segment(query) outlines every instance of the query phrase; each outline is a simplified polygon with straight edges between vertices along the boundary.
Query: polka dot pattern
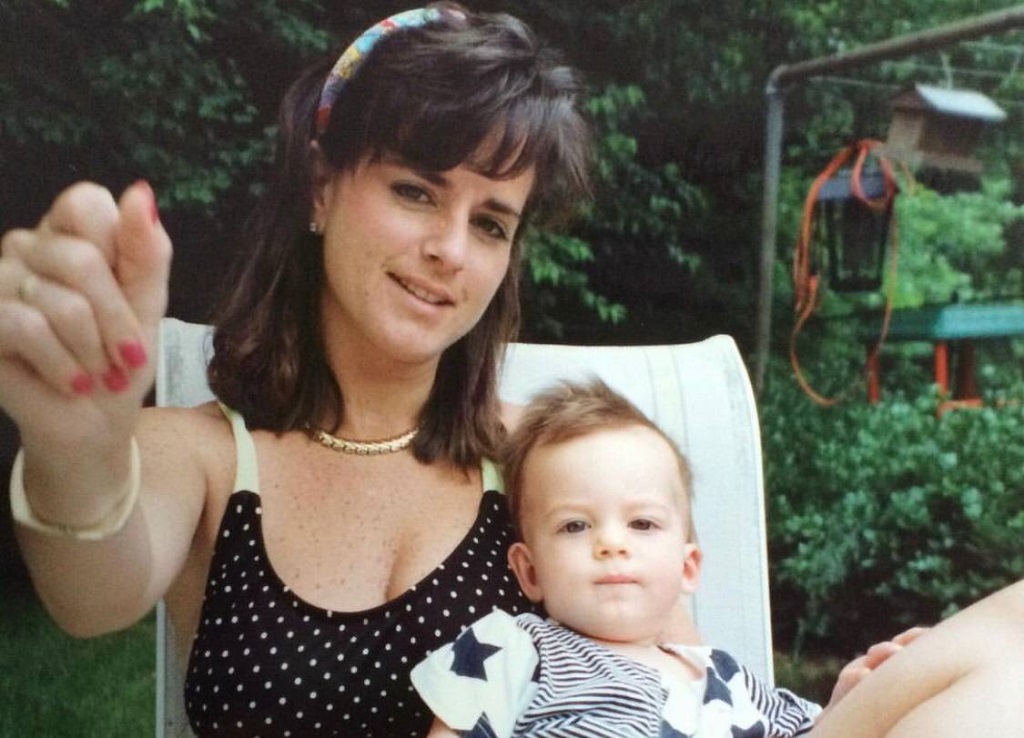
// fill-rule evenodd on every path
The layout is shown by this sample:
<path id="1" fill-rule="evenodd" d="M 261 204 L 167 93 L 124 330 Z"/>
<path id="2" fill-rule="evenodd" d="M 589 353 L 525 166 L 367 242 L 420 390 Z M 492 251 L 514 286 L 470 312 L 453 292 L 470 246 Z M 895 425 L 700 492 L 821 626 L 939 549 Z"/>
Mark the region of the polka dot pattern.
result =
<path id="1" fill-rule="evenodd" d="M 505 561 L 510 528 L 502 494 L 491 491 L 484 494 L 473 527 L 453 553 L 424 579 L 393 601 L 366 611 L 350 613 L 333 612 L 311 605 L 291 592 L 269 565 L 262 539 L 260 497 L 253 492 L 238 491 L 230 498 L 213 556 L 198 631 L 192 646 L 185 687 L 186 712 L 197 736 L 246 736 L 253 738 L 300 736 L 356 736 L 374 738 L 425 735 L 432 720 L 431 713 L 412 687 L 408 672 L 428 653 L 456 637 L 468 625 L 497 607 L 516 614 L 530 609 Z"/>

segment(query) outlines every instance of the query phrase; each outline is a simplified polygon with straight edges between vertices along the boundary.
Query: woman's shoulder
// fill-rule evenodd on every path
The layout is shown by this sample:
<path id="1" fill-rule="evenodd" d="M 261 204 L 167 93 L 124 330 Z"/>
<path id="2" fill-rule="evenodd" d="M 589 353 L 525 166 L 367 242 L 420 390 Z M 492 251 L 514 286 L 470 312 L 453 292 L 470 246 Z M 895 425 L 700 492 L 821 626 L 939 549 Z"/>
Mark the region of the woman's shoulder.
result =
<path id="1" fill-rule="evenodd" d="M 224 413 L 216 402 L 211 401 L 192 407 L 147 407 L 142 412 L 140 420 L 140 432 L 149 434 L 154 433 L 169 440 L 175 438 L 183 442 L 194 442 L 200 444 L 206 441 L 214 440 L 218 436 L 230 435 L 230 425 Z"/>
<path id="2" fill-rule="evenodd" d="M 229 472 L 233 464 L 233 438 L 230 424 L 216 403 L 210 402 L 194 407 L 147 407 L 141 414 L 136 433 L 145 461 L 180 478 L 195 475 L 205 479 L 209 488 L 210 482 Z"/>

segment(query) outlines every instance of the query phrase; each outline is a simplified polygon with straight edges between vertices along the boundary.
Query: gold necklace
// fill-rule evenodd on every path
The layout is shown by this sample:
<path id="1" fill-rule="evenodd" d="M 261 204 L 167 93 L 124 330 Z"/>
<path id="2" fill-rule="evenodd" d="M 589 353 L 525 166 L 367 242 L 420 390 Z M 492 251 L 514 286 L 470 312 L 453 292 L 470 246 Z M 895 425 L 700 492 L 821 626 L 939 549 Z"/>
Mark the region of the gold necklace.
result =
<path id="1" fill-rule="evenodd" d="M 312 438 L 328 448 L 346 454 L 366 456 L 384 455 L 401 451 L 409 447 L 419 428 L 415 427 L 410 430 L 394 438 L 375 441 L 357 441 L 336 437 L 320 429 L 310 429 L 310 434 Z"/>

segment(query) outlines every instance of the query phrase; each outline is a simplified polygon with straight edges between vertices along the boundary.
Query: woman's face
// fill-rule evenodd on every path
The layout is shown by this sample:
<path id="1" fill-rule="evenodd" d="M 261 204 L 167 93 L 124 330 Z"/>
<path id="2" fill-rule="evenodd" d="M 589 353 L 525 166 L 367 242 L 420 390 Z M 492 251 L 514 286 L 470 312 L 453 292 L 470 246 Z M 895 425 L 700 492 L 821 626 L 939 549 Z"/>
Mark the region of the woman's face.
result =
<path id="1" fill-rule="evenodd" d="M 535 178 L 532 168 L 512 179 L 492 180 L 463 165 L 445 172 L 419 171 L 392 157 L 375 162 L 365 161 L 352 170 L 327 176 L 315 196 L 313 217 L 324 233 L 325 285 L 321 303 L 326 342 L 330 351 L 339 350 L 349 361 L 356 357 L 415 365 L 436 363 L 442 352 L 466 334 L 478 322 L 508 271 L 512 243 Z"/>

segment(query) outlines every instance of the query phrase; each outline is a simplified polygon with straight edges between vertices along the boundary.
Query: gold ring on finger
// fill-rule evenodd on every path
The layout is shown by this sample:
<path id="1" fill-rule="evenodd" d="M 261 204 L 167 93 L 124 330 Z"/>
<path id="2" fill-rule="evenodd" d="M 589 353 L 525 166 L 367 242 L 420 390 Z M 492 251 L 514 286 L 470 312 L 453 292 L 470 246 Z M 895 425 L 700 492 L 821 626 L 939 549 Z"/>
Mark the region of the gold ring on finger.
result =
<path id="1" fill-rule="evenodd" d="M 28 273 L 19 284 L 17 290 L 17 298 L 24 303 L 28 304 L 37 290 L 40 280 L 34 273 Z"/>

